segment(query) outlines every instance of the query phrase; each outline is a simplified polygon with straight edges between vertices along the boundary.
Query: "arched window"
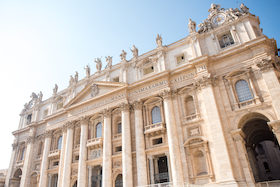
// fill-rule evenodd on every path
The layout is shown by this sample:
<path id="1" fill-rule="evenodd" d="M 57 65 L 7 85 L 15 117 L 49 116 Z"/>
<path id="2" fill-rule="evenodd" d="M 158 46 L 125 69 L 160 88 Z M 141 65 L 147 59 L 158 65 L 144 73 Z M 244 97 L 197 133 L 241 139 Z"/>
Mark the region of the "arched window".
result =
<path id="1" fill-rule="evenodd" d="M 58 139 L 57 144 L 57 149 L 60 150 L 61 150 L 62 142 L 62 137 L 61 135 Z"/>
<path id="2" fill-rule="evenodd" d="M 196 113 L 195 108 L 194 101 L 192 96 L 187 96 L 185 99 L 185 103 L 186 115 L 188 116 L 192 115 Z"/>
<path id="3" fill-rule="evenodd" d="M 115 183 L 115 187 L 123 187 L 122 174 L 119 174 L 116 178 Z"/>
<path id="4" fill-rule="evenodd" d="M 236 82 L 235 87 L 239 102 L 242 102 L 253 99 L 253 96 L 251 92 L 248 84 L 247 81 L 243 80 L 240 80 Z"/>
<path id="5" fill-rule="evenodd" d="M 99 122 L 96 126 L 96 138 L 98 138 L 102 137 L 102 124 Z"/>
<path id="6" fill-rule="evenodd" d="M 203 152 L 201 151 L 197 151 L 196 153 L 195 151 L 194 158 L 195 162 L 194 162 L 196 170 L 196 172 L 197 176 L 202 175 L 208 174 L 207 169 L 207 165 L 206 158 Z"/>
<path id="7" fill-rule="evenodd" d="M 153 107 L 151 112 L 152 116 L 152 124 L 158 123 L 162 122 L 161 117 L 161 112 L 159 107 L 158 106 L 154 106 L 156 107 Z"/>

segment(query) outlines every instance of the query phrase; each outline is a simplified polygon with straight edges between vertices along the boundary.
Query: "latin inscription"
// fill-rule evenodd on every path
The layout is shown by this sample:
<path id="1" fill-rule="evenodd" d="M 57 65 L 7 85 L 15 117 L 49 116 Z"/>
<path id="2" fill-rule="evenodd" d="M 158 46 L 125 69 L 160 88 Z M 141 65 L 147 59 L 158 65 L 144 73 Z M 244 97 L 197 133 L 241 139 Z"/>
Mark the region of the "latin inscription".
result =
<path id="1" fill-rule="evenodd" d="M 168 81 L 166 80 L 162 80 L 164 81 L 157 82 L 155 83 L 141 88 L 133 91 L 129 94 L 131 95 L 135 95 L 139 94 L 143 92 L 149 91 L 153 89 L 155 89 L 168 84 Z"/>

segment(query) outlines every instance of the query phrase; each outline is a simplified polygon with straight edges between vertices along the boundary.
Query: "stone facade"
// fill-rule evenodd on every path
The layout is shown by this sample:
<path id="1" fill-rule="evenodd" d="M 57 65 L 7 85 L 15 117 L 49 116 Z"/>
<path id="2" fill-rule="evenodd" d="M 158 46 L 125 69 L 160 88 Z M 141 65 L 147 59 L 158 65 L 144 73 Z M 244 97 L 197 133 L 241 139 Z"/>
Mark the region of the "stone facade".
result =
<path id="1" fill-rule="evenodd" d="M 190 19 L 188 27 L 191 35 L 169 45 L 164 45 L 160 35 L 156 37 L 157 48 L 139 56 L 138 50 L 134 45 L 131 50 L 134 56 L 131 60 L 126 59 L 126 52 L 122 50 L 120 63 L 112 66 L 112 57 L 106 57 L 107 66 L 102 70 L 102 58 L 95 59 L 97 71 L 92 75 L 88 66 L 85 68 L 87 76 L 79 81 L 78 73 L 70 77 L 69 88 L 58 91 L 58 84 L 54 87 L 52 97 L 42 101 L 43 93 L 32 93 L 30 102 L 26 103 L 22 112 L 18 130 L 12 132 L 15 137 L 11 159 L 6 179 L 6 186 L 15 187 L 76 187 L 90 187 L 175 186 L 201 185 L 226 186 L 256 186 L 262 182 L 275 183 L 280 179 L 279 173 L 280 159 L 279 145 L 280 137 L 280 87 L 279 83 L 280 73 L 279 59 L 275 40 L 267 38 L 259 27 L 259 18 L 251 14 L 246 6 L 242 4 L 239 9 L 224 9 L 212 3 L 207 19 L 196 28 L 196 23 Z"/>

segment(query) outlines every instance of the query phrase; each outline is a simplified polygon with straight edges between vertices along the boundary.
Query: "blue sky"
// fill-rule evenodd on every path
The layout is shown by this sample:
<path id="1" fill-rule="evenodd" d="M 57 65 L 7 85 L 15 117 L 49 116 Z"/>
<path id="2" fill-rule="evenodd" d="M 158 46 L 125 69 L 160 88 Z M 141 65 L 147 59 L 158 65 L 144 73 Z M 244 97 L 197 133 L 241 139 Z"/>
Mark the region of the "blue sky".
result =
<path id="1" fill-rule="evenodd" d="M 55 83 L 57 83 L 60 91 L 68 85 L 69 76 L 78 70 L 80 78 L 86 76 L 83 67 L 87 64 L 91 66 L 93 73 L 95 66 L 93 59 L 97 57 L 104 57 L 108 55 L 113 56 L 113 64 L 117 63 L 122 49 L 127 50 L 129 59 L 131 54 L 129 49 L 134 44 L 138 47 L 140 55 L 156 47 L 155 40 L 157 32 L 162 35 L 164 44 L 172 43 L 188 35 L 187 27 L 188 19 L 192 18 L 198 24 L 208 16 L 208 10 L 211 3 L 216 3 L 225 8 L 236 8 L 243 2 L 250 10 L 254 14 L 260 17 L 261 27 L 266 35 L 270 38 L 275 38 L 280 47 L 279 0 L 249 0 L 245 1 L 233 0 L 191 0 L 148 0 L 134 1 L 122 0 L 62 1 L 49 0 L 45 1 L 16 1 L 0 0 L 0 79 L 1 87 L 0 98 L 2 106 L 0 110 L 2 121 L 0 128 L 0 146 L 3 151 L 0 161 L 0 168 L 8 168 L 13 137 L 10 133 L 18 128 L 19 114 L 24 104 L 29 101 L 30 93 L 42 91 L 45 99 L 50 96 Z"/>

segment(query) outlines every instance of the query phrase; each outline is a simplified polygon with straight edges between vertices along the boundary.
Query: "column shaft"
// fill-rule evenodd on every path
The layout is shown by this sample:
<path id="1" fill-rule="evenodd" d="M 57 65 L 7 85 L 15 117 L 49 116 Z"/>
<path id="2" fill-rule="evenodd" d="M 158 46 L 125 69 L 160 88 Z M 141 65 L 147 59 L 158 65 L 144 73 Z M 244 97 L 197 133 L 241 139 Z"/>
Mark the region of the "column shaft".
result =
<path id="1" fill-rule="evenodd" d="M 124 106 L 121 113 L 122 117 L 122 159 L 123 179 L 123 186 L 126 187 L 133 187 L 133 183 L 132 166 L 132 160 L 131 145 L 131 141 L 130 122 L 130 117 L 129 106 Z"/>
<path id="2" fill-rule="evenodd" d="M 143 119 L 142 114 L 141 105 L 135 107 L 135 131 L 136 149 L 136 153 L 137 171 L 137 185 L 139 186 L 143 186 L 148 185 L 147 172 L 147 167 L 145 149 L 145 142 L 143 128 Z"/>
<path id="3" fill-rule="evenodd" d="M 110 112 L 106 112 L 104 116 L 104 130 L 103 149 L 103 158 L 102 177 L 102 186 L 105 187 L 112 187 L 112 150 L 111 131 L 111 116 Z"/>
<path id="4" fill-rule="evenodd" d="M 62 187 L 70 187 L 71 168 L 72 158 L 73 140 L 73 132 L 74 132 L 72 127 L 70 126 L 69 128 L 68 126 L 66 139 L 65 154 L 63 168 L 62 185 Z"/>
<path id="5" fill-rule="evenodd" d="M 64 162 L 65 154 L 66 136 L 67 136 L 67 130 L 64 126 L 63 130 L 62 139 L 62 144 L 60 152 L 59 168 L 58 175 L 58 185 L 56 186 L 61 187 L 62 183 L 63 173 Z"/>
<path id="6" fill-rule="evenodd" d="M 11 157 L 8 170 L 5 181 L 5 187 L 8 187 L 9 186 L 9 182 L 12 174 L 13 163 L 14 165 L 15 161 L 16 150 L 18 150 L 18 146 L 17 144 L 13 144 L 13 148 Z"/>
<path id="7" fill-rule="evenodd" d="M 164 96 L 164 109 L 166 125 L 167 130 L 167 134 L 169 150 L 170 159 L 172 176 L 174 186 L 182 186 L 184 182 L 183 175 L 182 163 L 179 145 L 176 123 L 174 112 L 173 105 L 171 98 L 172 97 L 168 94 L 169 95 Z"/>
<path id="8" fill-rule="evenodd" d="M 49 135 L 47 138 L 46 136 L 44 143 L 44 147 L 42 161 L 40 170 L 40 174 L 39 185 L 41 187 L 47 187 L 47 172 L 49 160 L 48 157 L 49 152 L 51 143 L 51 138 Z"/>
<path id="9" fill-rule="evenodd" d="M 80 143 L 79 157 L 78 174 L 78 181 L 77 179 L 78 185 L 76 186 L 81 187 L 86 187 L 86 172 L 87 166 L 86 168 L 87 153 L 87 149 L 86 145 L 88 137 L 88 121 L 84 119 L 84 120 L 81 121 L 81 126 Z"/>
<path id="10" fill-rule="evenodd" d="M 22 175 L 20 183 L 20 186 L 25 187 L 29 186 L 28 185 L 28 184 L 30 177 L 30 169 L 32 156 L 33 150 L 33 140 L 27 142 L 26 151 L 24 159 L 24 163 L 22 171 Z"/>

